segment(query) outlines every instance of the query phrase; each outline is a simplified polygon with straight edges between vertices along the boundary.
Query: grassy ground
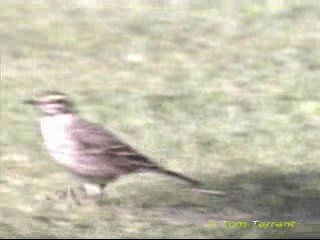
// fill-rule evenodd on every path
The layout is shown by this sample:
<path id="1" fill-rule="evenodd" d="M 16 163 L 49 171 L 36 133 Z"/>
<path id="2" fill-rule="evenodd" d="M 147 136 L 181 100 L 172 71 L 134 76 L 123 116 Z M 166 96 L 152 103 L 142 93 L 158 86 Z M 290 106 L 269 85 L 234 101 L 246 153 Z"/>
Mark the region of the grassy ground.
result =
<path id="1" fill-rule="evenodd" d="M 127 238 L 183 237 L 208 238 L 310 237 L 319 235 L 320 201 L 320 167 L 319 163 L 320 129 L 320 9 L 312 7 L 294 8 L 275 14 L 268 14 L 258 10 L 244 11 L 239 19 L 229 19 L 218 17 L 207 9 L 195 8 L 188 9 L 137 7 L 130 8 L 99 6 L 86 8 L 56 1 L 32 3 L 1 2 L 0 14 L 1 78 L 0 161 L 0 238 L 14 237 Z M 140 174 L 126 177 L 108 186 L 106 202 L 101 208 L 89 200 L 82 206 L 69 208 L 64 201 L 45 201 L 42 197 L 53 191 L 79 185 L 48 156 L 42 145 L 35 113 L 20 103 L 22 99 L 30 96 L 35 90 L 52 88 L 69 93 L 78 104 L 78 108 L 83 116 L 117 132 L 123 139 L 164 166 L 197 178 L 204 183 L 204 188 L 225 191 L 225 196 L 211 195 L 187 191 L 184 186 L 165 177 L 152 174 Z M 282 229 L 226 228 L 221 221 L 296 221 L 297 229 Z M 216 227 L 207 225 L 213 221 L 217 223 Z"/>

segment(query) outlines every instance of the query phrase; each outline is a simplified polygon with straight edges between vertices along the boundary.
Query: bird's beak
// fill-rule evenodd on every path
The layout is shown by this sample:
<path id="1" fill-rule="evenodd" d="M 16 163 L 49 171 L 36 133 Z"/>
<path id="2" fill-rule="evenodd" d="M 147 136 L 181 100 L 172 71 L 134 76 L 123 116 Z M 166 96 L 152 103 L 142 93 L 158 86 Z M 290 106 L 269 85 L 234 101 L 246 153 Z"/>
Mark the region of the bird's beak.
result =
<path id="1" fill-rule="evenodd" d="M 36 101 L 31 99 L 26 99 L 28 100 L 24 100 L 23 103 L 26 104 L 32 105 L 36 105 L 38 103 Z"/>

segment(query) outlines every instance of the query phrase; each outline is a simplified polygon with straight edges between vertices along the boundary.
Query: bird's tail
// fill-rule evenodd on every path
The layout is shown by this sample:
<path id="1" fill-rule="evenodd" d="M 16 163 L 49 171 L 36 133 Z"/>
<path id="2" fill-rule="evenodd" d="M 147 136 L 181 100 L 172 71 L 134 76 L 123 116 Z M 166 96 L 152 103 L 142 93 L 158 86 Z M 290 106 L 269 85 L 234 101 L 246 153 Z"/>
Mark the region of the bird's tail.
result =
<path id="1" fill-rule="evenodd" d="M 198 181 L 183 175 L 160 167 L 159 167 L 155 169 L 153 169 L 153 170 L 160 173 L 182 180 L 191 184 L 194 186 L 198 186 L 202 183 Z"/>

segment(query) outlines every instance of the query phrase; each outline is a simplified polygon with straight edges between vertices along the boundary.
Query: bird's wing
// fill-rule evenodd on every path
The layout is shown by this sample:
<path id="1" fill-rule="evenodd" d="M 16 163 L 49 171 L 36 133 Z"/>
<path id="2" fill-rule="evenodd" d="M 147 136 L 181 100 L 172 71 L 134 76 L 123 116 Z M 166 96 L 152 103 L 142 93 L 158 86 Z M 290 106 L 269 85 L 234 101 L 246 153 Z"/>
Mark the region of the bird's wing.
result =
<path id="1" fill-rule="evenodd" d="M 105 155 L 105 161 L 109 161 L 113 166 L 118 167 L 131 168 L 129 167 L 144 168 L 157 168 L 157 165 L 151 161 L 146 157 L 139 153 L 127 144 L 123 143 L 120 139 L 110 132 L 106 130 L 100 125 L 89 122 L 79 118 L 70 130 L 71 134 L 75 139 L 88 154 Z"/>

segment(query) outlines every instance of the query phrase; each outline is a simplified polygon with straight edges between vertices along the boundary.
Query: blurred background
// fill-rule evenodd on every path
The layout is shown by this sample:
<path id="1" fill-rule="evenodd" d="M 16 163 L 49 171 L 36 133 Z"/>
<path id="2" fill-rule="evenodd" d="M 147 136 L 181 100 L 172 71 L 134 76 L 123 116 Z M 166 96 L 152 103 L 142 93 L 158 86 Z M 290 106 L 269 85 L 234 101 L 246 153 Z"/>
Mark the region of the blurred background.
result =
<path id="1" fill-rule="evenodd" d="M 228 1 L 156 0 L 57 1 L 41 0 L 18 1 L 1 0 L 0 5 L 0 91 L 0 238 L 32 237 L 69 238 L 248 238 L 292 238 L 320 236 L 320 163 L 320 5 L 319 1 L 249 0 Z M 187 191 L 184 186 L 163 176 L 152 174 L 137 174 L 123 178 L 107 187 L 105 203 L 102 207 L 90 201 L 79 207 L 69 206 L 63 201 L 45 201 L 45 195 L 68 186 L 75 187 L 80 184 L 52 161 L 43 147 L 35 112 L 21 104 L 22 99 L 30 97 L 37 90 L 51 89 L 65 92 L 73 98 L 81 115 L 114 131 L 124 140 L 163 166 L 202 180 L 205 189 L 224 191 L 226 195 L 218 195 Z M 298 226 L 294 229 L 223 227 L 222 221 L 296 221 Z"/>

